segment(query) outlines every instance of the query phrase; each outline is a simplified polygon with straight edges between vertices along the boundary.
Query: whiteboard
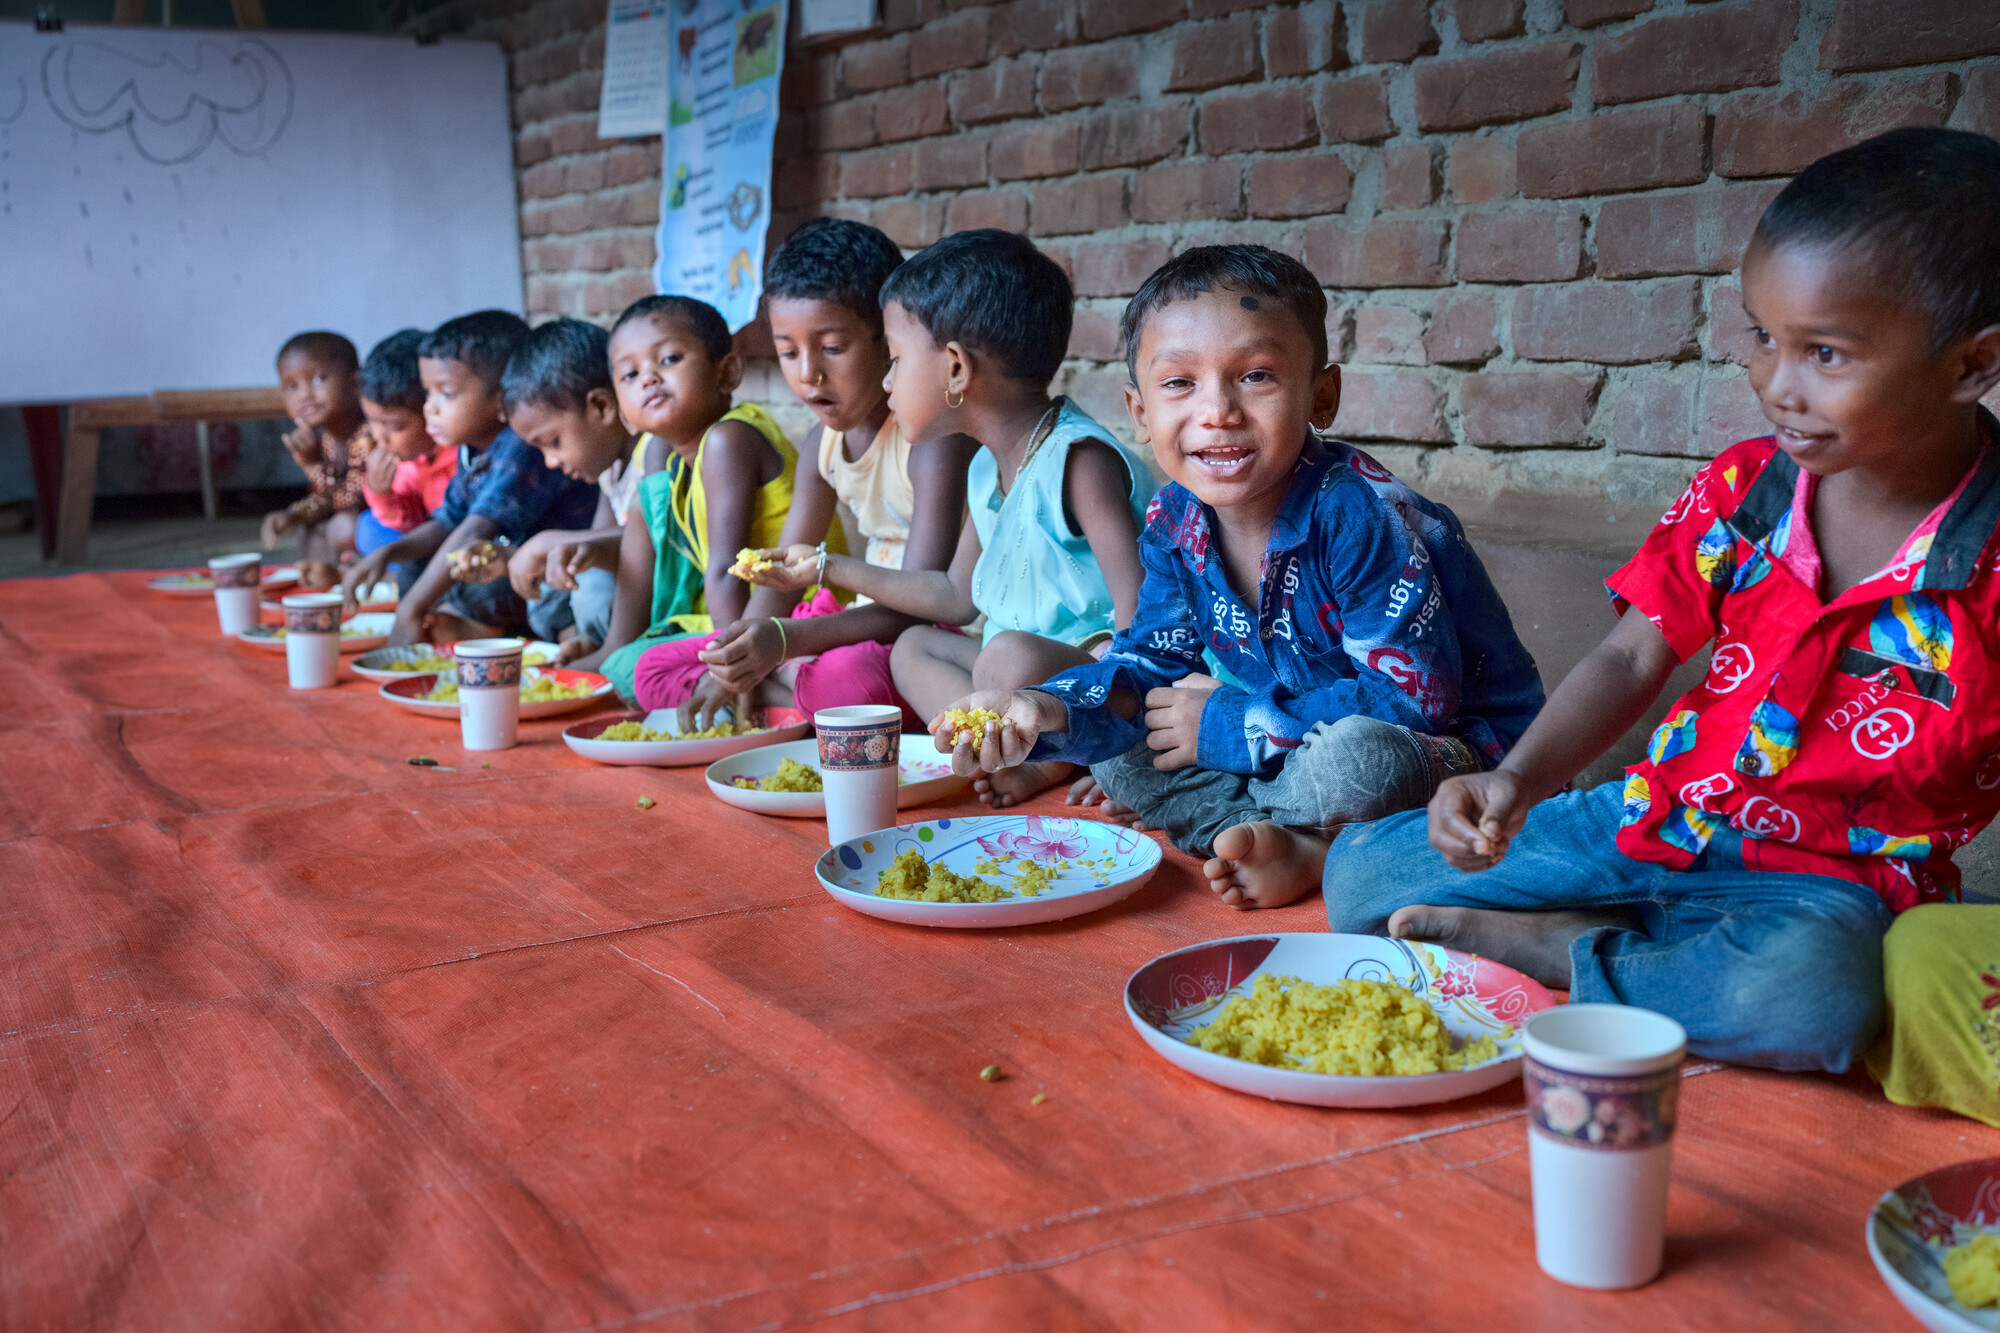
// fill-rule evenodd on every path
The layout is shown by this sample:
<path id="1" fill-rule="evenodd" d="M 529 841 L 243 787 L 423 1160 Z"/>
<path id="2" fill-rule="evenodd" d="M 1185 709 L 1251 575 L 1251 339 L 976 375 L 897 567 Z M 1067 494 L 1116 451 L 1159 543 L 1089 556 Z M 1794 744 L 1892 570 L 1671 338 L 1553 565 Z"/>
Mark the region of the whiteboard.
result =
<path id="1" fill-rule="evenodd" d="M 345 333 L 361 350 L 404 325 L 428 327 L 477 308 L 522 309 L 520 256 L 505 63 L 498 44 L 350 35 L 81 26 L 41 35 L 28 23 L 0 21 L 0 402 L 44 402 L 274 383 L 275 350 L 292 333 L 318 327 Z"/>

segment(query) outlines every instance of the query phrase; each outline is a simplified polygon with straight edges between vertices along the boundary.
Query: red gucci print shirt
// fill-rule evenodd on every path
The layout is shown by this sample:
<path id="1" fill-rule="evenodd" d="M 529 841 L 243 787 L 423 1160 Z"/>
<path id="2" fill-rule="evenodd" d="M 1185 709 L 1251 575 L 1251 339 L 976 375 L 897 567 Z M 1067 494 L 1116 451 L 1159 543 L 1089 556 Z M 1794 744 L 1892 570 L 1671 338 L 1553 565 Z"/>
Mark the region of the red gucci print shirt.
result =
<path id="1" fill-rule="evenodd" d="M 1707 677 L 1678 701 L 1650 740 L 1647 759 L 1628 770 L 1618 847 L 1631 858 L 1686 868 L 1725 823 L 1741 832 L 1744 862 L 1752 870 L 1832 875 L 1871 886 L 1893 910 L 1957 897 L 1959 874 L 1950 857 L 2000 811 L 2000 545 L 1995 539 L 2000 517 L 2000 424 L 1981 412 L 1986 448 L 1959 487 L 1914 533 L 1884 569 L 1824 604 L 1818 594 L 1819 561 L 1808 518 L 1814 479 L 1767 439 L 1741 442 L 1701 469 L 1631 561 L 1606 582 L 1619 612 L 1634 606 L 1654 623 L 1683 661 L 1713 639 L 1715 646 Z"/>

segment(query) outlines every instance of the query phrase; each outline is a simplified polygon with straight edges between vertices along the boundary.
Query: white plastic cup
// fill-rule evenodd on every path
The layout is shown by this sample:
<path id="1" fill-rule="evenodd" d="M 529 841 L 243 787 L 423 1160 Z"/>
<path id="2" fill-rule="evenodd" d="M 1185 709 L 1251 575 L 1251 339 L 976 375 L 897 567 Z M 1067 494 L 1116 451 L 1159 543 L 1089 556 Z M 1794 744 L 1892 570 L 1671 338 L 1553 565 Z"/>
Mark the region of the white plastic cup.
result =
<path id="1" fill-rule="evenodd" d="M 221 633 L 226 636 L 234 636 L 256 627 L 260 618 L 261 578 L 261 553 L 252 552 L 213 557 L 209 562 Z"/>
<path id="2" fill-rule="evenodd" d="M 1624 1289 L 1649 1283 L 1662 1269 L 1671 1150 L 1687 1035 L 1676 1021 L 1647 1009 L 1609 1004 L 1572 1004 L 1543 1011 L 1529 1020 L 1523 1032 L 1534 1225 L 1538 1263 L 1546 1274 L 1568 1285 L 1593 1289 Z"/>
<path id="3" fill-rule="evenodd" d="M 336 681 L 339 656 L 341 593 L 320 592 L 287 595 L 281 601 L 285 616 L 286 650 L 290 686 L 295 689 L 318 689 L 331 687 Z"/>
<path id="4" fill-rule="evenodd" d="M 524 640 L 519 638 L 461 640 L 452 647 L 458 686 L 462 746 L 469 751 L 491 751 L 511 748 L 517 743 Z"/>
<path id="5" fill-rule="evenodd" d="M 902 709 L 892 705 L 853 705 L 817 710 L 813 716 L 818 744 L 830 846 L 837 846 L 862 835 L 893 826 L 896 822 Z"/>

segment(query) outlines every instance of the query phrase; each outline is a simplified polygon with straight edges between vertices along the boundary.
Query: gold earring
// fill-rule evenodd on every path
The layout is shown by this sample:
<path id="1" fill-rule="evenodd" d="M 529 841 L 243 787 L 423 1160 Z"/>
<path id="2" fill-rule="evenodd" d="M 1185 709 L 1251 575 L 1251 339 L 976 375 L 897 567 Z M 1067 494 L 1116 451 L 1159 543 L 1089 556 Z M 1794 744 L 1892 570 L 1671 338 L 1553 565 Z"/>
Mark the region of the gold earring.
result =
<path id="1" fill-rule="evenodd" d="M 962 407 L 964 400 L 962 390 L 957 397 L 957 401 L 953 401 L 952 394 L 948 391 L 946 397 L 946 403 L 948 408 L 952 410 L 956 410 Z"/>

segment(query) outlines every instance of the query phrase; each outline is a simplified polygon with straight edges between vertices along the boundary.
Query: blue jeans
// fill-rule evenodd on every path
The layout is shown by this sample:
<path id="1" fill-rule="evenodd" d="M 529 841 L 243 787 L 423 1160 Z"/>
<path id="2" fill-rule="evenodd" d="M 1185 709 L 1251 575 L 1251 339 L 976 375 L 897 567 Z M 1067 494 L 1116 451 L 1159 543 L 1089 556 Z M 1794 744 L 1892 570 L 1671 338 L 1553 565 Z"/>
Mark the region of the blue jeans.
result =
<path id="1" fill-rule="evenodd" d="M 572 591 L 556 590 L 546 583 L 541 584 L 541 595 L 528 604 L 528 620 L 532 632 L 543 641 L 557 641 L 563 629 L 574 626 L 579 636 L 599 646 L 606 640 L 616 584 L 612 571 L 593 567 L 578 575 L 578 587 Z"/>
<path id="2" fill-rule="evenodd" d="M 355 540 L 357 552 L 365 555 L 400 538 L 403 534 L 383 523 L 372 511 L 364 509 L 357 515 Z"/>
<path id="3" fill-rule="evenodd" d="M 1413 903 L 1530 912 L 1628 908 L 1636 922 L 1588 929 L 1570 947 L 1572 1001 L 1633 1004 L 1667 1014 L 1686 1028 L 1692 1053 L 1737 1063 L 1782 1069 L 1844 1071 L 1867 1050 L 1884 1018 L 1882 940 L 1894 916 L 1873 891 L 1842 878 L 1744 869 L 1740 836 L 1728 829 L 1712 841 L 1696 865 L 1684 872 L 1623 856 L 1613 842 L 1622 816 L 1622 782 L 1551 798 L 1534 808 L 1501 864 L 1476 874 L 1455 871 L 1428 845 L 1426 812 L 1416 810 L 1345 830 L 1334 840 L 1325 866 L 1324 886 L 1329 918 L 1335 932 L 1381 934 L 1394 910 Z"/>

